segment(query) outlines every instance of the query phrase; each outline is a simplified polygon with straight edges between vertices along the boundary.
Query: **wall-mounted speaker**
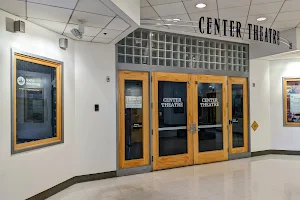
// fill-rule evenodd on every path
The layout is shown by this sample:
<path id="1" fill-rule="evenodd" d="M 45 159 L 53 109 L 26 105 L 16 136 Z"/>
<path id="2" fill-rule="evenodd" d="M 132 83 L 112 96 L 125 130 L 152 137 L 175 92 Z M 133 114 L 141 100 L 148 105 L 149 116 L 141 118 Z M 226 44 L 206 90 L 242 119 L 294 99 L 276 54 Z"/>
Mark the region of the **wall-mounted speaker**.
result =
<path id="1" fill-rule="evenodd" d="M 59 47 L 64 50 L 66 50 L 68 47 L 68 39 L 64 38 L 60 38 L 59 41 Z"/>

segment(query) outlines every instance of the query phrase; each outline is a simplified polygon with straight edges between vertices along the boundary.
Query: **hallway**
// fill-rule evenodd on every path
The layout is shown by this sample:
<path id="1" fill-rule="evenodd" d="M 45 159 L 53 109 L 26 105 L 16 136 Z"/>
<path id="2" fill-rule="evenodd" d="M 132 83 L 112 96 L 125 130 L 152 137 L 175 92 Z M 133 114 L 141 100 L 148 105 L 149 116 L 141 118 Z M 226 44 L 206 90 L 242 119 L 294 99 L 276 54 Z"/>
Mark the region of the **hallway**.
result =
<path id="1" fill-rule="evenodd" d="M 83 183 L 75 185 L 49 198 L 48 200 L 300 200 L 300 195 L 299 187 L 300 183 L 300 176 L 299 172 L 300 166 L 300 158 L 296 156 L 269 155 L 245 159 L 194 166 L 158 171 L 150 173 Z"/>

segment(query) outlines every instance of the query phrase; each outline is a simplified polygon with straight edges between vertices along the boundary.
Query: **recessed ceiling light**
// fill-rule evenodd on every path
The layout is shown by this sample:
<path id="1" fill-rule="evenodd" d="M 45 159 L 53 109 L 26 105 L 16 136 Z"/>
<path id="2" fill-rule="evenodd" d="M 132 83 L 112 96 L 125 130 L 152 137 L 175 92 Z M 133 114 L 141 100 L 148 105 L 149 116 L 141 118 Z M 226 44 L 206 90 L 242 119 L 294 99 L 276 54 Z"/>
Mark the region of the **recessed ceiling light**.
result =
<path id="1" fill-rule="evenodd" d="M 257 18 L 257 21 L 262 22 L 260 21 L 264 21 L 268 18 L 264 17 L 261 17 Z"/>
<path id="2" fill-rule="evenodd" d="M 205 8 L 206 6 L 206 4 L 202 3 L 200 3 L 195 6 L 198 8 Z"/>
<path id="3" fill-rule="evenodd" d="M 172 20 L 174 21 L 172 22 L 177 22 L 182 20 L 178 18 L 176 18 Z"/>

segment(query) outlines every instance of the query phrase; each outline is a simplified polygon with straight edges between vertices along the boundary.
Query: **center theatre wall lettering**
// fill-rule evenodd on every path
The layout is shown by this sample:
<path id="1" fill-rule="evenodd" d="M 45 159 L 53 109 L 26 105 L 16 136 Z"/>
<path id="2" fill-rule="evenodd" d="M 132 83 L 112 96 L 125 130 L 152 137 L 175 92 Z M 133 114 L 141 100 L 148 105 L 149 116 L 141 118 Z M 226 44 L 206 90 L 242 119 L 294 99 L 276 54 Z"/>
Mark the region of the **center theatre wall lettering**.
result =
<path id="1" fill-rule="evenodd" d="M 214 31 L 214 35 L 218 35 L 227 36 L 229 31 L 229 36 L 234 37 L 240 38 L 242 37 L 241 32 L 242 27 L 243 29 L 241 22 L 237 21 L 227 20 L 224 19 L 222 20 L 214 18 L 214 19 L 210 17 L 206 17 L 206 18 L 202 16 L 199 20 L 199 30 L 201 34 L 212 34 L 213 30 Z M 247 30 L 248 32 L 248 39 L 250 40 L 254 40 L 258 41 L 271 43 L 279 45 L 280 43 L 280 32 L 270 28 L 265 28 L 262 26 L 255 25 L 251 24 L 247 24 L 245 28 L 245 34 Z M 230 30 L 226 29 L 229 24 Z M 223 27 L 223 31 L 220 31 L 221 27 Z M 253 34 L 253 39 L 252 37 Z"/>

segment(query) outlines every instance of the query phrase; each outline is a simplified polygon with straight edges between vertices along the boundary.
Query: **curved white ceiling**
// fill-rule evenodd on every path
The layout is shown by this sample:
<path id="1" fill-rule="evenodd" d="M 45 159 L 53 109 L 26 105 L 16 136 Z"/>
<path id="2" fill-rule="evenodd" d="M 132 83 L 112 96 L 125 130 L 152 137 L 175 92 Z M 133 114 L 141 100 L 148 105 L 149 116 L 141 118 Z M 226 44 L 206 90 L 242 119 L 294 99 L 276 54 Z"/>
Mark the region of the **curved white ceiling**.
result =
<path id="1" fill-rule="evenodd" d="M 300 27 L 300 0 L 141 0 L 141 19 L 146 18 L 160 18 L 162 19 L 179 18 L 186 21 L 198 21 L 201 16 L 225 19 L 230 20 L 240 21 L 244 26 L 248 23 L 260 25 L 267 27 L 273 28 L 280 31 L 291 29 L 296 27 Z M 190 28 L 173 26 L 169 26 L 168 28 L 178 30 L 195 33 L 199 32 L 197 28 Z M 208 6 L 202 9 L 196 8 L 195 4 L 204 3 Z M 266 17 L 267 21 L 259 22 L 256 20 L 259 17 Z"/>
<path id="2" fill-rule="evenodd" d="M 84 41 L 98 42 L 105 43 L 109 43 L 115 39 L 130 27 L 130 25 L 122 19 L 112 10 L 100 0 L 27 0 L 27 2 L 24 0 L 0 0 L 0 7 L 1 9 L 10 13 L 26 19 L 34 23 L 53 31 L 71 38 L 77 40 L 70 32 L 71 29 L 77 27 L 78 20 L 82 20 L 85 21 L 85 32 L 82 39 Z"/>

